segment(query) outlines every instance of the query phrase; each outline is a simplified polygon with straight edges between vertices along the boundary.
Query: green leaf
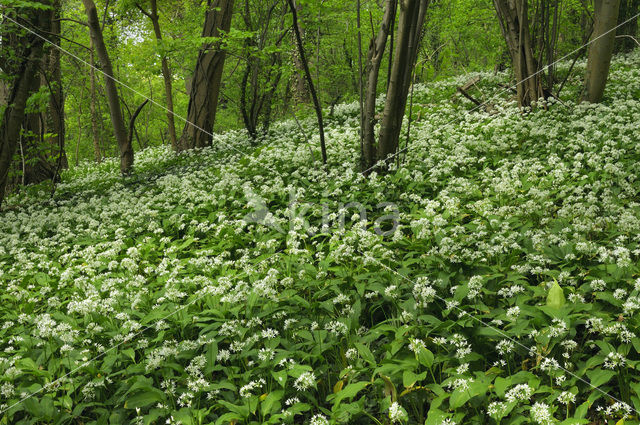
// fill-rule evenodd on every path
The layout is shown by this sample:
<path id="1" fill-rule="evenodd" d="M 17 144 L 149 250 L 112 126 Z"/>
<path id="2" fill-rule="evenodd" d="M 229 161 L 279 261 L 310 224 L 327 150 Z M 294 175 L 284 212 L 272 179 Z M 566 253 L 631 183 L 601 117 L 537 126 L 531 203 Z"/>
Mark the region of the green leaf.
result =
<path id="1" fill-rule="evenodd" d="M 343 399 L 349 399 L 355 396 L 359 392 L 366 387 L 372 383 L 368 381 L 361 381 L 349 385 L 337 393 L 335 394 L 330 394 L 327 398 L 328 402 L 333 400 L 334 407 L 337 407 Z"/>
<path id="2" fill-rule="evenodd" d="M 417 352 L 416 355 L 418 361 L 423 365 L 429 368 L 431 368 L 434 362 L 434 356 L 432 352 L 426 348 L 420 347 Z"/>
<path id="3" fill-rule="evenodd" d="M 403 373 L 403 384 L 405 388 L 408 388 L 413 386 L 416 382 L 421 381 L 426 377 L 427 373 L 426 371 L 420 374 L 416 374 L 411 371 L 407 370 L 406 369 Z"/>
<path id="4" fill-rule="evenodd" d="M 560 309 L 565 305 L 566 301 L 563 290 L 559 285 L 557 281 L 554 278 L 554 282 L 549 291 L 547 296 L 546 305 L 553 308 Z"/>
<path id="5" fill-rule="evenodd" d="M 216 341 L 211 341 L 213 342 L 209 343 L 206 352 L 206 361 L 207 363 L 205 369 L 205 373 L 211 373 L 215 365 L 217 360 L 218 350 L 218 346 Z"/>
<path id="6" fill-rule="evenodd" d="M 590 384 L 594 387 L 599 387 L 604 384 L 608 382 L 612 377 L 616 375 L 616 372 L 611 370 L 597 369 L 596 370 L 588 371 L 587 374 L 590 380 Z"/>
<path id="7" fill-rule="evenodd" d="M 356 343 L 354 344 L 358 351 L 361 357 L 366 361 L 372 365 L 376 366 L 376 361 L 374 356 L 368 347 L 360 343 Z"/>
<path id="8" fill-rule="evenodd" d="M 261 401 L 261 409 L 262 415 L 266 417 L 268 415 L 279 409 L 281 405 L 280 402 L 284 394 L 284 390 L 278 390 L 270 393 Z"/>
<path id="9" fill-rule="evenodd" d="M 284 388 L 286 385 L 287 379 L 288 377 L 287 370 L 283 370 L 279 371 L 271 371 L 271 374 L 275 380 L 279 384 Z"/>
<path id="10" fill-rule="evenodd" d="M 124 407 L 127 408 L 134 409 L 132 408 L 144 407 L 154 403 L 164 402 L 164 392 L 157 390 L 153 391 L 148 391 L 140 392 L 128 397 L 125 403 Z"/>
<path id="11" fill-rule="evenodd" d="M 130 348 L 128 348 L 123 350 L 122 349 L 122 353 L 135 362 L 135 353 L 134 349 Z"/>

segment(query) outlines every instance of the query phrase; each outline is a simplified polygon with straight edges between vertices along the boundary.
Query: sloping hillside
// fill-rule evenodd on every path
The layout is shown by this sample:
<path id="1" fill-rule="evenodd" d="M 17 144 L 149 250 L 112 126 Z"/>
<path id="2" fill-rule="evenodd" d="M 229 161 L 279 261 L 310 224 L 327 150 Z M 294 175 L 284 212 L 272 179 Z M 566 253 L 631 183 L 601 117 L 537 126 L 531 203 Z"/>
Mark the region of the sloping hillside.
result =
<path id="1" fill-rule="evenodd" d="M 136 157 L 136 174 L 123 180 L 114 159 L 66 172 L 52 200 L 46 187 L 33 187 L 6 202 L 12 207 L 0 214 L 0 282 L 2 289 L 0 344 L 0 423 L 110 423 L 255 424 L 306 423 L 517 424 L 636 422 L 640 408 L 639 359 L 640 257 L 640 52 L 615 59 L 604 105 L 574 105 L 582 76 L 572 77 L 560 100 L 523 115 L 500 85 L 506 75 L 482 74 L 475 95 L 494 104 L 490 112 L 474 111 L 472 102 L 452 95 L 471 75 L 415 87 L 410 142 L 392 174 L 362 176 L 358 170 L 358 104 L 338 105 L 327 127 L 329 170 L 322 169 L 312 119 L 302 121 L 308 142 L 294 121 L 280 121 L 257 147 L 241 132 L 218 134 L 212 149 L 179 155 L 160 149 L 146 149 Z"/>

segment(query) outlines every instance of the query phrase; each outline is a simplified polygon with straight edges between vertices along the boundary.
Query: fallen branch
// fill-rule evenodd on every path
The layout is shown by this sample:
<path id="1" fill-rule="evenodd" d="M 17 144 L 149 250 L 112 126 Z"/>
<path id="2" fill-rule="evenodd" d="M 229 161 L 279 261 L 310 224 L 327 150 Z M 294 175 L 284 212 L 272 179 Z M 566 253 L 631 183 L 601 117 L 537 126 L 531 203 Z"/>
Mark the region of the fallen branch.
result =
<path id="1" fill-rule="evenodd" d="M 458 92 L 478 106 L 481 106 L 482 104 L 483 103 L 479 101 L 469 94 L 467 92 L 463 87 L 458 87 L 457 90 Z"/>

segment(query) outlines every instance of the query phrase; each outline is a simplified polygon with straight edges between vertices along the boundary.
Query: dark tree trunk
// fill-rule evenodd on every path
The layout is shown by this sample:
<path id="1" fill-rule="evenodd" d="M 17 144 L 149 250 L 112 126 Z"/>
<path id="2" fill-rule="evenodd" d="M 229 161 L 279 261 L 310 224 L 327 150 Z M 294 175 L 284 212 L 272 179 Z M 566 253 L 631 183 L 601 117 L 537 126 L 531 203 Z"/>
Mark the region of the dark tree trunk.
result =
<path id="1" fill-rule="evenodd" d="M 134 158 L 132 146 L 128 138 L 120 104 L 112 66 L 104 41 L 103 36 L 98 17 L 96 7 L 93 0 L 82 0 L 87 14 L 91 38 L 100 62 L 102 70 L 105 74 L 105 87 L 114 133 L 118 146 L 120 154 L 120 169 L 123 174 L 129 173 L 132 169 Z"/>
<path id="2" fill-rule="evenodd" d="M 240 110 L 245 127 L 250 137 L 254 140 L 268 131 L 272 107 L 271 103 L 279 84 L 281 76 L 281 55 L 277 50 L 267 56 L 263 52 L 267 46 L 270 26 L 276 9 L 280 1 L 272 1 L 270 6 L 266 8 L 262 5 L 255 15 L 252 11 L 250 0 L 245 0 L 242 16 L 245 24 L 245 29 L 250 32 L 259 33 L 259 38 L 246 38 L 245 43 L 247 62 L 241 82 L 240 91 Z M 283 7 L 280 11 L 280 27 L 277 32 L 282 34 L 274 41 L 273 46 L 278 48 L 286 34 L 283 30 L 287 8 Z M 260 121 L 262 117 L 262 128 L 260 128 Z"/>
<path id="3" fill-rule="evenodd" d="M 0 207 L 4 198 L 10 166 L 19 141 L 21 129 L 25 116 L 25 109 L 27 100 L 33 92 L 33 81 L 37 80 L 38 70 L 42 60 L 44 40 L 28 32 L 19 35 L 9 33 L 9 28 L 14 26 L 7 22 L 3 24 L 0 54 L 0 67 L 8 74 L 14 76 L 9 85 L 8 95 L 6 99 L 7 106 L 0 122 Z M 34 28 L 46 28 L 50 23 L 49 14 L 46 10 L 27 9 L 22 17 Z M 12 57 L 8 62 L 4 53 Z"/>
<path id="4" fill-rule="evenodd" d="M 371 40 L 369 47 L 365 73 L 367 77 L 363 111 L 361 115 L 362 151 L 362 166 L 365 171 L 374 166 L 378 158 L 375 135 L 375 125 L 376 121 L 375 117 L 376 111 L 377 86 L 381 64 L 385 49 L 392 21 L 397 5 L 397 0 L 387 0 L 383 18 L 376 38 Z"/>
<path id="5" fill-rule="evenodd" d="M 637 38 L 638 26 L 638 20 L 637 15 L 640 8 L 640 0 L 621 0 L 620 3 L 619 15 L 617 25 L 624 24 L 619 28 L 617 30 L 617 36 L 615 46 L 615 53 L 625 52 L 629 52 L 638 47 L 639 47 Z"/>
<path id="6" fill-rule="evenodd" d="M 193 77 L 190 86 L 190 95 L 188 107 L 187 121 L 178 144 L 178 150 L 207 147 L 211 144 L 211 135 L 215 121 L 220 92 L 223 69 L 226 56 L 226 51 L 221 47 L 221 43 L 206 43 L 199 52 Z M 230 30 L 233 8 L 233 0 L 209 0 L 202 36 L 207 37 L 219 37 Z"/>
<path id="7" fill-rule="evenodd" d="M 401 128 L 406 106 L 408 94 L 411 83 L 411 78 L 417 57 L 420 40 L 429 0 L 399 0 L 400 10 L 398 29 L 398 34 L 385 105 L 382 118 L 379 140 L 379 148 L 378 157 L 383 160 L 397 152 Z"/>
<path id="8" fill-rule="evenodd" d="M 530 106 L 544 95 L 542 85 L 539 64 L 534 52 L 529 25 L 529 13 L 528 0 L 494 0 L 494 4 L 499 20 L 502 32 L 510 54 L 517 85 L 517 97 L 520 106 Z"/>
<path id="9" fill-rule="evenodd" d="M 616 26 L 620 4 L 620 0 L 595 0 L 595 20 L 593 36 L 594 41 L 590 44 L 585 84 L 582 100 L 594 103 L 598 103 L 602 101 L 609 72 L 610 64 L 615 42 L 615 31 L 611 31 Z"/>
<path id="10" fill-rule="evenodd" d="M 295 5 L 295 0 L 288 0 L 291 9 L 293 20 L 293 27 L 296 38 L 298 50 L 303 67 L 306 79 L 312 98 L 318 122 L 319 128 L 320 141 L 323 164 L 326 164 L 327 160 L 327 156 L 325 143 L 324 126 L 321 107 L 318 98 L 312 78 L 305 55 L 302 36 L 299 30 L 297 15 L 297 11 Z"/>
<path id="11" fill-rule="evenodd" d="M 295 32 L 292 34 L 293 40 L 294 48 L 292 54 L 293 59 L 296 72 L 293 75 L 294 82 L 293 87 L 293 93 L 296 103 L 308 103 L 311 99 L 310 92 L 305 79 L 305 73 L 303 60 L 300 56 L 298 47 L 295 47 L 298 44 Z M 300 37 L 304 43 L 305 31 L 301 24 L 302 23 L 298 20 L 295 28 L 300 35 Z M 301 4 L 298 2 L 294 2 L 295 11 L 298 16 L 301 14 L 302 8 Z"/>
<path id="12" fill-rule="evenodd" d="M 60 53 L 59 49 L 51 46 L 46 57 L 45 71 L 47 75 L 45 77 L 48 81 L 44 82 L 50 90 L 49 108 L 48 108 L 45 121 L 47 132 L 54 135 L 50 142 L 53 150 L 52 158 L 55 160 L 54 179 L 57 179 L 59 171 L 68 168 L 68 161 L 65 149 L 64 95 L 63 91 L 61 70 Z M 60 45 L 61 23 L 60 19 L 62 16 L 61 0 L 54 0 L 53 8 L 50 12 L 51 20 L 51 40 L 55 45 Z"/>

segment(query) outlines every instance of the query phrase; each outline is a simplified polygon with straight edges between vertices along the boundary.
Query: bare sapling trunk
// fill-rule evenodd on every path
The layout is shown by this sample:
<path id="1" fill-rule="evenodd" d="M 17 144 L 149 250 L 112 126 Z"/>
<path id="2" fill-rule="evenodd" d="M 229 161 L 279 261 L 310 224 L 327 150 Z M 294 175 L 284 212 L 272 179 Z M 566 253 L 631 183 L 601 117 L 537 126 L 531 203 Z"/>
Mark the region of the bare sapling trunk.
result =
<path id="1" fill-rule="evenodd" d="M 299 50 L 297 47 L 298 42 L 295 33 L 292 33 L 294 47 L 292 55 L 296 71 L 293 75 L 294 82 L 293 87 L 293 92 L 296 102 L 301 103 L 308 103 L 311 98 L 310 93 L 305 81 L 303 61 L 299 54 Z M 300 21 L 297 20 L 296 29 L 299 34 L 301 39 L 304 40 L 305 36 L 305 31 Z M 295 2 L 296 15 L 299 16 L 302 10 L 302 6 L 299 2 Z"/>
<path id="2" fill-rule="evenodd" d="M 112 123 L 115 137 L 117 142 L 120 154 L 120 169 L 123 174 L 128 174 L 132 169 L 134 158 L 132 146 L 128 139 L 118 95 L 112 65 L 105 45 L 95 4 L 92 0 L 82 0 L 86 11 L 91 38 L 100 62 L 102 70 L 104 74 L 105 89 Z"/>
<path id="3" fill-rule="evenodd" d="M 293 20 L 293 27 L 296 38 L 298 50 L 303 67 L 306 79 L 312 98 L 318 122 L 319 128 L 320 141 L 323 164 L 326 164 L 327 158 L 322 111 L 315 88 L 305 55 L 303 43 L 301 35 L 299 31 L 296 7 L 295 4 L 295 0 L 288 0 L 291 9 Z"/>
<path id="4" fill-rule="evenodd" d="M 598 103 L 602 101 L 609 72 L 611 60 L 615 43 L 616 31 L 612 30 L 616 27 L 619 12 L 620 0 L 595 0 L 595 19 L 593 36 L 589 51 L 584 90 L 582 100 L 594 103 Z"/>

